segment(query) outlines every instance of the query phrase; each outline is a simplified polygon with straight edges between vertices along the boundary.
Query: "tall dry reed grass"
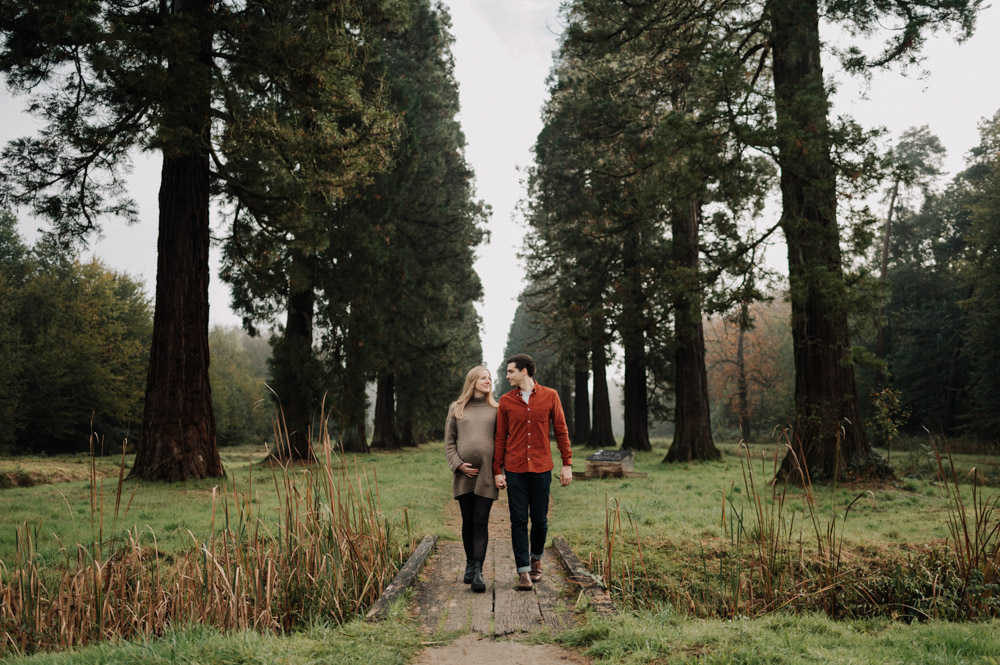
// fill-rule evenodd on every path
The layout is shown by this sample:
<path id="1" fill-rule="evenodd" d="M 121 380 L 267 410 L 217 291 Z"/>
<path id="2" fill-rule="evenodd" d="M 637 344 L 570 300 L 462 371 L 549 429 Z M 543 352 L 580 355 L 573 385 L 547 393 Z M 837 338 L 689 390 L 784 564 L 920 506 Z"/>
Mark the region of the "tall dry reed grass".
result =
<path id="1" fill-rule="evenodd" d="M 964 493 L 946 440 L 933 440 L 933 447 L 938 469 L 938 478 L 945 488 L 948 501 L 947 523 L 951 550 L 954 554 L 958 576 L 961 582 L 961 595 L 965 600 L 971 617 L 990 617 L 1000 615 L 1000 511 L 1000 492 L 989 496 L 981 485 L 981 474 L 974 466 L 968 475 L 971 479 L 971 490 Z"/>
<path id="2" fill-rule="evenodd" d="M 62 562 L 44 563 L 37 554 L 38 526 L 18 524 L 14 561 L 0 565 L 0 652 L 26 653 L 44 649 L 63 649 L 95 642 L 161 634 L 165 629 L 194 623 L 211 625 L 226 630 L 286 631 L 319 616 L 339 623 L 364 611 L 378 596 L 396 572 L 405 552 L 394 540 L 380 508 L 377 478 L 355 468 L 351 474 L 329 439 L 325 416 L 314 449 L 318 463 L 302 467 L 279 461 L 263 474 L 279 498 L 278 518 L 264 514 L 261 504 L 251 499 L 258 479 L 251 473 L 243 489 L 233 481 L 212 490 L 212 531 L 204 540 L 191 533 L 191 548 L 169 556 L 159 551 L 155 534 L 135 528 L 117 532 L 131 500 L 124 502 L 124 460 L 117 484 L 108 538 L 105 531 L 104 485 L 93 464 L 90 485 L 92 542 L 61 548 Z M 275 418 L 276 460 L 288 459 L 288 434 L 280 414 Z"/>
<path id="3" fill-rule="evenodd" d="M 869 554 L 845 554 L 846 526 L 852 510 L 863 498 L 875 496 L 868 489 L 843 498 L 836 481 L 823 491 L 835 498 L 822 507 L 805 463 L 796 461 L 794 483 L 774 481 L 784 453 L 796 454 L 787 432 L 782 445 L 770 454 L 752 451 L 743 443 L 739 448 L 742 488 L 734 481 L 720 502 L 722 538 L 716 543 L 705 543 L 681 570 L 678 580 L 647 575 L 647 562 L 656 560 L 660 553 L 645 554 L 636 521 L 617 499 L 606 498 L 605 532 L 600 553 L 591 560 L 602 584 L 625 606 L 646 609 L 665 604 L 700 617 L 760 617 L 780 610 L 823 611 L 834 618 L 882 615 L 911 620 L 938 618 L 959 620 L 1000 617 L 1000 495 L 985 495 L 973 468 L 970 488 L 961 482 L 949 453 L 942 454 L 937 444 L 938 478 L 947 499 L 948 546 L 944 549 L 931 545 L 907 548 L 905 559 L 869 548 Z M 676 556 L 691 556 L 690 550 L 681 549 Z"/>

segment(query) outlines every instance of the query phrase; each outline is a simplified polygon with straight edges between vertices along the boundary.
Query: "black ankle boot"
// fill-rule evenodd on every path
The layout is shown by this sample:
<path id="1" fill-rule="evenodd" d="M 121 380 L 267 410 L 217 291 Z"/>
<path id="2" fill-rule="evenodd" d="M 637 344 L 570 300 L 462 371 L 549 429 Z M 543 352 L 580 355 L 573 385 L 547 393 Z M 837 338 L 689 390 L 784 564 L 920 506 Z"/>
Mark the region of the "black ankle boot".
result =
<path id="1" fill-rule="evenodd" d="M 483 564 L 480 562 L 475 562 L 471 586 L 472 592 L 481 593 L 486 591 L 486 585 L 482 573 Z"/>
<path id="2" fill-rule="evenodd" d="M 476 563 L 474 560 L 467 560 L 467 563 L 464 575 L 463 581 L 465 584 L 469 584 L 473 583 L 473 578 L 474 570 Z"/>

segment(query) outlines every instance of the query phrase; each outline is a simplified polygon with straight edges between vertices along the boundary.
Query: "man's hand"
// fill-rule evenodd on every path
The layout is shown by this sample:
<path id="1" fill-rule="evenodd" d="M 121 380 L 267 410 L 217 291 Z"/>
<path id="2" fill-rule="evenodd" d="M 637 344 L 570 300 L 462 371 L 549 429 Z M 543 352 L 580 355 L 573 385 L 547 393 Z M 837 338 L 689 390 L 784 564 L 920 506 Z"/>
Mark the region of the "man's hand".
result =
<path id="1" fill-rule="evenodd" d="M 504 474 L 495 474 L 495 485 L 498 490 L 504 490 L 507 486 L 505 476 Z"/>
<path id="2" fill-rule="evenodd" d="M 470 465 L 469 463 L 463 463 L 458 467 L 458 470 L 467 476 L 471 478 L 475 478 L 479 473 L 479 469 Z"/>
<path id="3" fill-rule="evenodd" d="M 566 486 L 570 484 L 573 478 L 572 467 L 568 465 L 562 467 L 560 473 L 560 482 L 562 486 Z"/>

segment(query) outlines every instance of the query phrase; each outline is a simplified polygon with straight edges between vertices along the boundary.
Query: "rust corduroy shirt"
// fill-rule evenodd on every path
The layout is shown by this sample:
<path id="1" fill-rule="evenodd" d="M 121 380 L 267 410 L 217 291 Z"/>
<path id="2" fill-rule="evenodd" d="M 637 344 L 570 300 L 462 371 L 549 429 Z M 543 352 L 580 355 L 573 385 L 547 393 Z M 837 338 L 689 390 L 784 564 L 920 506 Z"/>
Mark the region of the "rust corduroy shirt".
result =
<path id="1" fill-rule="evenodd" d="M 551 422 L 554 430 L 563 465 L 572 465 L 571 446 L 564 413 L 557 392 L 536 382 L 528 403 L 524 402 L 520 389 L 516 388 L 500 397 L 497 415 L 493 463 L 493 473 L 498 476 L 505 470 L 517 473 L 531 472 L 540 473 L 553 469 L 549 435 Z"/>

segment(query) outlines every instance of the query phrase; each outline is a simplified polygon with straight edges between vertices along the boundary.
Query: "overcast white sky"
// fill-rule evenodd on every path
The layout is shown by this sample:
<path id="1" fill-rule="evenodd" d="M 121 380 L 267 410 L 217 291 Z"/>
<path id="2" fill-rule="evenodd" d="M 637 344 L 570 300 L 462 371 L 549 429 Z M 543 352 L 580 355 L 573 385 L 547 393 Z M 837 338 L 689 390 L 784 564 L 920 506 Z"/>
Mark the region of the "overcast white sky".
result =
<path id="1" fill-rule="evenodd" d="M 539 113 L 545 97 L 545 81 L 557 41 L 559 0 L 448 0 L 456 39 L 454 51 L 462 105 L 461 120 L 468 143 L 466 156 L 476 173 L 478 196 L 493 207 L 490 244 L 480 249 L 477 267 L 485 288 L 485 298 L 479 308 L 483 321 L 482 340 L 487 367 L 499 366 L 522 281 L 523 269 L 517 257 L 524 232 L 523 221 L 514 217 L 516 205 L 523 194 L 519 169 L 530 163 L 530 149 L 541 126 Z M 851 114 L 865 126 L 886 125 L 895 135 L 912 126 L 928 125 L 949 151 L 945 167 L 951 174 L 961 169 L 965 153 L 978 142 L 977 123 L 1000 109 L 1000 91 L 995 72 L 1000 42 L 1000 8 L 990 6 L 981 14 L 975 36 L 961 46 L 946 34 L 932 39 L 924 50 L 928 75 L 920 81 L 891 72 L 875 77 L 866 92 L 855 81 L 841 80 L 834 112 Z M 136 158 L 132 190 L 140 206 L 142 222 L 130 228 L 113 221 L 106 222 L 104 237 L 93 242 L 93 250 L 110 266 L 144 278 L 151 295 L 155 285 L 156 201 L 160 160 L 156 154 Z M 21 102 L 5 96 L 0 102 L 0 140 L 4 141 L 31 131 L 34 123 L 20 112 Z M 230 312 L 228 292 L 214 270 L 210 294 L 212 322 L 238 325 L 238 318 Z M 31 239 L 38 223 L 25 218 L 21 230 Z M 773 255 L 780 256 L 784 251 L 776 247 Z"/>

